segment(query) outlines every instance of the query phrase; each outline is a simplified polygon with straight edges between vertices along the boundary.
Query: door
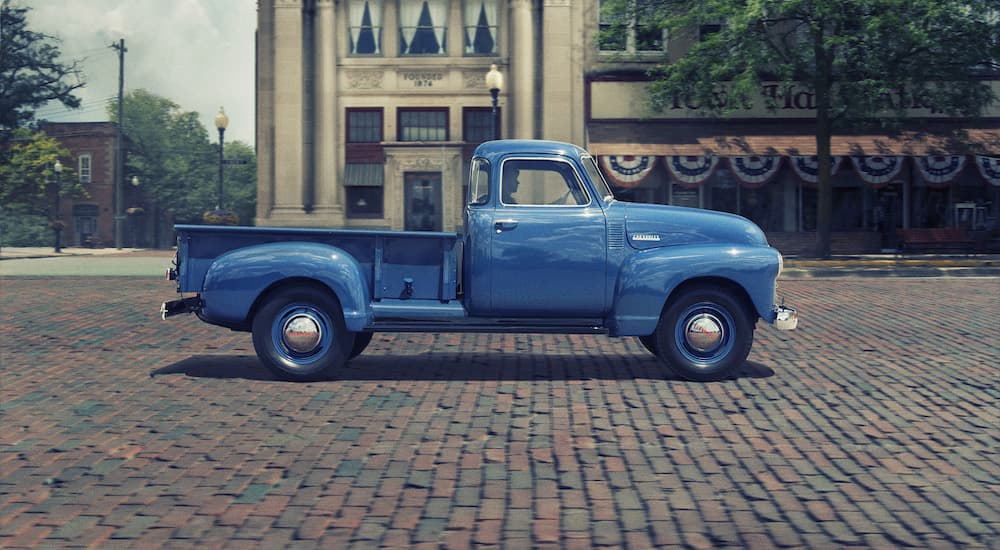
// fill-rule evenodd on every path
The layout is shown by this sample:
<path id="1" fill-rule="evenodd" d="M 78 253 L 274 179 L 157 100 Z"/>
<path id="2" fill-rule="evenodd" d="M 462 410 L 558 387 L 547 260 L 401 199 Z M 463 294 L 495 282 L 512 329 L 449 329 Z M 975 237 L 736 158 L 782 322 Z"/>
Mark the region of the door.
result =
<path id="1" fill-rule="evenodd" d="M 493 211 L 491 248 L 492 260 L 492 309 L 495 316 L 531 318 L 574 318 L 603 317 L 606 307 L 606 228 L 603 208 L 587 191 L 573 165 L 566 161 L 545 159 L 507 159 L 502 164 L 501 192 Z"/>
<path id="2" fill-rule="evenodd" d="M 439 172 L 433 173 L 404 173 L 404 229 L 410 231 L 442 231 L 442 178 Z"/>

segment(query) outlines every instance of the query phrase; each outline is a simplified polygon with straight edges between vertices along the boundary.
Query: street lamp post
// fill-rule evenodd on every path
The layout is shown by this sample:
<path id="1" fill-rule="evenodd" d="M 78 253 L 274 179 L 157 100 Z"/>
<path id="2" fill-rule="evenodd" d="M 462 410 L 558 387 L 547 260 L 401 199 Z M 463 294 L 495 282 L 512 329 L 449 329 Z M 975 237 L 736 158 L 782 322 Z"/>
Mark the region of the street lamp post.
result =
<path id="1" fill-rule="evenodd" d="M 55 238 L 54 247 L 54 253 L 61 253 L 61 233 L 62 229 L 60 196 L 61 194 L 61 185 L 60 178 L 63 166 L 59 160 L 56 160 L 53 169 L 55 176 L 55 205 L 54 218 L 52 222 L 52 227 L 54 231 Z"/>
<path id="2" fill-rule="evenodd" d="M 503 76 L 498 69 L 496 64 L 491 64 L 490 70 L 486 75 L 486 83 L 487 87 L 490 91 L 492 104 L 492 113 L 493 139 L 497 140 L 501 138 L 501 126 L 498 105 L 498 97 L 503 85 Z"/>
<path id="3" fill-rule="evenodd" d="M 216 115 L 214 120 L 219 134 L 219 156 L 218 179 L 217 201 L 216 210 L 221 211 L 223 203 L 223 175 L 224 153 L 224 134 L 229 122 L 228 116 L 225 114 L 224 110 L 221 106 L 219 111 Z"/>
<path id="4" fill-rule="evenodd" d="M 142 212 L 141 208 L 133 207 L 128 210 L 131 219 L 130 221 L 132 228 L 132 248 L 138 248 L 138 215 Z M 131 184 L 133 189 L 137 189 L 141 183 L 137 175 L 133 175 L 131 179 Z M 133 191 L 133 201 L 135 201 L 135 195 Z"/>

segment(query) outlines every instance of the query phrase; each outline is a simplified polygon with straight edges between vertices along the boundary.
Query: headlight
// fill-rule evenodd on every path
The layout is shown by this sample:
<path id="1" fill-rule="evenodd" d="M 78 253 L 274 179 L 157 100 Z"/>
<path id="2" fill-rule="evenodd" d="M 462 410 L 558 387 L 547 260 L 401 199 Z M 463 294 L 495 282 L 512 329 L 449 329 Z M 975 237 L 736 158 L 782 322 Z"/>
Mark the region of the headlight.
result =
<path id="1" fill-rule="evenodd" d="M 778 256 L 778 263 L 779 267 L 777 276 L 780 277 L 783 271 L 784 266 L 783 257 L 783 256 L 779 251 Z"/>

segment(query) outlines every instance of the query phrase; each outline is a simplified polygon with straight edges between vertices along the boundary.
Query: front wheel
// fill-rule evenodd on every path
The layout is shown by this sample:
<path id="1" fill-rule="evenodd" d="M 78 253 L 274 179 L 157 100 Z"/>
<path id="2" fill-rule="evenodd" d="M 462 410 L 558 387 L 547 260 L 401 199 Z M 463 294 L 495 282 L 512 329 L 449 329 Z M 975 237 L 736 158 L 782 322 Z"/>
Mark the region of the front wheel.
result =
<path id="1" fill-rule="evenodd" d="M 730 375 L 744 363 L 751 349 L 755 322 L 740 301 L 724 290 L 707 287 L 697 287 L 687 291 L 676 299 L 664 310 L 655 334 L 658 354 L 673 370 L 686 379 L 699 381 L 720 380 Z"/>
<path id="2" fill-rule="evenodd" d="M 324 288 L 304 285 L 279 290 L 269 297 L 254 317 L 252 329 L 254 347 L 262 363 L 280 379 L 299 381 L 309 381 L 322 379 L 345 364 L 354 342 L 354 333 L 347 331 L 339 301 Z"/>

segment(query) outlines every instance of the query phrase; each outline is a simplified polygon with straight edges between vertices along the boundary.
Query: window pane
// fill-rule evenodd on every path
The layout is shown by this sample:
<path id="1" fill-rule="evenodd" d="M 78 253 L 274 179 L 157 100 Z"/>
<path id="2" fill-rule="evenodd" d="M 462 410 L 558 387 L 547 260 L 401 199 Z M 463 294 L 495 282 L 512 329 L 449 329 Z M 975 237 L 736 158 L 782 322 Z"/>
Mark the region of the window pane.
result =
<path id="1" fill-rule="evenodd" d="M 401 53 L 405 55 L 426 54 L 444 55 L 446 49 L 447 19 L 449 4 L 449 0 L 426 0 L 422 2 L 410 0 L 400 3 L 400 39 Z"/>
<path id="2" fill-rule="evenodd" d="M 383 215 L 383 187 L 353 187 L 345 187 L 346 209 L 346 215 L 350 218 L 381 218 Z"/>
<path id="3" fill-rule="evenodd" d="M 493 125 L 494 117 L 491 109 L 468 108 L 463 111 L 464 141 L 468 143 L 481 143 L 492 140 L 496 134 Z"/>
<path id="4" fill-rule="evenodd" d="M 640 24 L 636 25 L 636 49 L 639 51 L 663 51 L 662 30 L 649 26 Z"/>
<path id="5" fill-rule="evenodd" d="M 80 183 L 87 184 L 91 181 L 91 154 L 83 154 L 79 156 L 78 163 L 78 175 Z"/>
<path id="6" fill-rule="evenodd" d="M 495 54 L 497 50 L 497 12 L 497 0 L 464 0 L 465 51 L 466 55 L 487 54 Z"/>
<path id="7" fill-rule="evenodd" d="M 512 160 L 504 163 L 501 184 L 501 199 L 504 204 L 513 205 L 556 206 L 572 206 L 589 204 L 589 199 L 570 165 L 564 162 L 533 160 Z"/>
<path id="8" fill-rule="evenodd" d="M 602 0 L 599 18 L 599 27 L 598 42 L 599 50 L 606 51 L 622 51 L 626 49 L 627 34 L 628 30 L 626 25 L 628 18 L 625 14 L 618 13 L 612 14 L 605 14 L 604 7 L 605 2 Z"/>
<path id="9" fill-rule="evenodd" d="M 400 112 L 400 141 L 447 141 L 447 110 L 407 110 Z"/>
<path id="10" fill-rule="evenodd" d="M 349 36 L 351 53 L 358 55 L 381 55 L 381 36 L 382 0 L 350 0 L 348 5 L 349 15 Z"/>
<path id="11" fill-rule="evenodd" d="M 353 143 L 377 143 L 382 141 L 382 111 L 355 110 L 348 110 L 348 142 Z"/>
<path id="12" fill-rule="evenodd" d="M 472 205 L 480 205 L 487 203 L 489 196 L 489 175 L 490 165 L 485 159 L 473 159 L 472 166 L 470 172 L 470 181 L 468 201 Z"/>

